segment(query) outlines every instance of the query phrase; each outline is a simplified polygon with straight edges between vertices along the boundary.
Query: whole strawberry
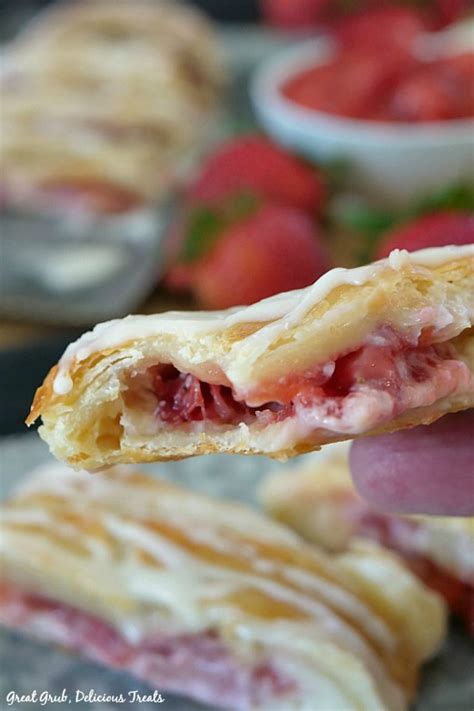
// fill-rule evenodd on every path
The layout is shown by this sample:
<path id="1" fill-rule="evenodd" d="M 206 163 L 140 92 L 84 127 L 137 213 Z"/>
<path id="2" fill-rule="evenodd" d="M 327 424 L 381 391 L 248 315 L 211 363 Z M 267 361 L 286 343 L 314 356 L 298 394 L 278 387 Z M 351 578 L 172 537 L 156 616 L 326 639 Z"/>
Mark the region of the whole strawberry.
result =
<path id="1" fill-rule="evenodd" d="M 317 170 L 273 144 L 266 138 L 255 135 L 247 135 L 227 141 L 205 160 L 198 175 L 187 191 L 187 198 L 193 203 L 218 203 L 231 195 L 245 190 L 273 202 L 298 208 L 314 215 L 320 214 L 325 202 L 326 192 L 322 176 Z"/>
<path id="2" fill-rule="evenodd" d="M 290 207 L 271 204 L 264 204 L 252 215 L 224 230 L 206 256 L 196 265 L 194 277 L 193 291 L 200 305 L 209 309 L 221 309 L 236 305 L 250 304 L 277 293 L 303 287 L 309 285 L 329 268 L 329 259 L 314 222 L 307 215 Z"/>
<path id="3" fill-rule="evenodd" d="M 398 248 L 413 251 L 430 247 L 437 247 L 454 244 L 459 245 L 474 243 L 474 214 L 460 213 L 445 211 L 426 215 L 390 231 L 381 242 L 378 247 L 376 258 L 380 259 L 389 255 L 391 251 Z"/>

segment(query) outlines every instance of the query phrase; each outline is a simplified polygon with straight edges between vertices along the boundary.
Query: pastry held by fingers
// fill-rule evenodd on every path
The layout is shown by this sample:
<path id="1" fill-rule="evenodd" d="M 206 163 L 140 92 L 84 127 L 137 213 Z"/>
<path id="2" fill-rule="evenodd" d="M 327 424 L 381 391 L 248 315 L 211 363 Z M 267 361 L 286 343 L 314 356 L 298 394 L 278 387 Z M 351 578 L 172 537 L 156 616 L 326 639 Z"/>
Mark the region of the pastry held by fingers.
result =
<path id="1" fill-rule="evenodd" d="M 107 464 L 175 459 L 214 452 L 267 455 L 279 459 L 318 449 L 322 444 L 432 422 L 446 413 L 474 406 L 474 336 L 473 331 L 474 245 L 425 250 L 413 253 L 395 251 L 386 259 L 358 269 L 334 269 L 306 289 L 280 294 L 248 307 L 219 312 L 170 313 L 148 316 L 132 316 L 100 325 L 70 345 L 37 393 L 27 423 L 42 417 L 40 433 L 56 456 L 75 467 L 98 468 Z"/>

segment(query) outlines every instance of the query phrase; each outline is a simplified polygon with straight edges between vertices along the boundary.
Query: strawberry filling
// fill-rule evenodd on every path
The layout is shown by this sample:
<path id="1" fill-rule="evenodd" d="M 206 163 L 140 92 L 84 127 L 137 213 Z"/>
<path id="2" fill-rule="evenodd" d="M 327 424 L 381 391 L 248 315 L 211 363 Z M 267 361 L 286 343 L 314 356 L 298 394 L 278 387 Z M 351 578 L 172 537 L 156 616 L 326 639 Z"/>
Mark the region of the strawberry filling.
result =
<path id="1" fill-rule="evenodd" d="M 247 420 L 257 412 L 243 403 L 234 399 L 231 388 L 226 386 L 209 384 L 200 380 L 195 375 L 181 373 L 171 365 L 151 367 L 150 372 L 152 379 L 153 389 L 157 396 L 158 402 L 155 413 L 158 418 L 165 422 L 176 424 L 206 420 L 217 420 L 223 423 L 230 424 Z"/>
<path id="2" fill-rule="evenodd" d="M 230 707 L 244 711 L 294 691 L 296 685 L 269 662 L 263 661 L 252 666 L 246 665 L 231 654 L 217 634 L 211 630 L 188 634 L 154 634 L 136 644 L 129 641 L 110 625 L 88 613 L 37 595 L 30 594 L 13 585 L 1 584 L 0 589 L 0 622 L 9 627 L 23 629 L 44 640 L 58 644 L 114 668 L 125 669 L 158 689 L 185 695 L 205 703 L 224 708 Z"/>
<path id="3" fill-rule="evenodd" d="M 308 432 L 321 429 L 351 433 L 371 427 L 400 414 L 406 409 L 428 405 L 470 383 L 470 375 L 466 365 L 457 359 L 450 345 L 444 344 L 410 347 L 392 333 L 374 335 L 370 343 L 327 364 L 315 372 L 289 378 L 261 390 L 260 394 L 252 393 L 251 404 L 237 397 L 230 386 L 206 383 L 190 373 L 179 372 L 173 365 L 161 365 L 150 368 L 151 387 L 156 399 L 155 416 L 159 421 L 175 425 L 205 421 L 228 425 L 259 423 L 263 425 L 273 424 L 291 417 L 299 420 Z"/>

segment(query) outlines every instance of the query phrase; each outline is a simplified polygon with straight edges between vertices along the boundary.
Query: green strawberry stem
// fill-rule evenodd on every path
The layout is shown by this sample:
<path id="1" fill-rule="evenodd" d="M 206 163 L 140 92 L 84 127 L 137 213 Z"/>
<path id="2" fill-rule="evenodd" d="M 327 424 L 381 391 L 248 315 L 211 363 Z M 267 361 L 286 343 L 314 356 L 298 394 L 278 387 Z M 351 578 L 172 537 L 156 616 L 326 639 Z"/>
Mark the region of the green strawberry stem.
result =
<path id="1" fill-rule="evenodd" d="M 186 220 L 186 235 L 180 257 L 182 261 L 188 263 L 197 261 L 210 251 L 219 238 L 230 226 L 239 222 L 254 214 L 262 202 L 258 196 L 248 189 L 235 193 L 225 200 L 222 205 L 199 205 L 191 208 Z"/>
<path id="2" fill-rule="evenodd" d="M 374 208 L 367 204 L 352 205 L 346 208 L 341 217 L 343 226 L 361 237 L 361 247 L 358 257 L 359 263 L 365 263 L 371 260 L 378 244 L 387 232 L 387 231 L 425 215 L 440 211 L 467 212 L 474 212 L 474 187 L 466 183 L 455 183 L 438 190 L 429 195 L 417 199 L 405 209 L 398 212 L 378 209 Z"/>

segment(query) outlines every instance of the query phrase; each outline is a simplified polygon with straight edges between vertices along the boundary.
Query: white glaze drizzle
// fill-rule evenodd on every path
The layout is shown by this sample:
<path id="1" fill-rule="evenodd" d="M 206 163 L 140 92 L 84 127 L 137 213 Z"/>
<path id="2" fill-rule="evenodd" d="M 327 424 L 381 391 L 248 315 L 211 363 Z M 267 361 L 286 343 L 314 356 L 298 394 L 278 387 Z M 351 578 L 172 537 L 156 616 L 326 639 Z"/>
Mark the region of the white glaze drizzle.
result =
<path id="1" fill-rule="evenodd" d="M 382 269 L 401 270 L 410 266 L 434 268 L 448 262 L 474 255 L 474 245 L 466 245 L 427 249 L 409 254 L 406 250 L 394 250 L 387 259 L 354 269 L 336 268 L 325 274 L 309 288 L 276 295 L 251 306 L 215 312 L 169 312 L 161 314 L 144 316 L 131 316 L 99 324 L 91 331 L 82 335 L 77 341 L 69 345 L 59 362 L 58 369 L 53 385 L 54 392 L 58 395 L 66 395 L 72 388 L 73 383 L 69 372 L 74 363 L 82 362 L 95 352 L 112 349 L 122 344 L 159 335 L 198 337 L 240 324 L 252 322 L 273 322 L 253 336 L 253 340 L 260 337 L 264 348 L 267 341 L 273 337 L 273 329 L 287 328 L 299 319 L 316 304 L 324 299 L 333 290 L 342 285 L 359 286 L 375 278 Z"/>

